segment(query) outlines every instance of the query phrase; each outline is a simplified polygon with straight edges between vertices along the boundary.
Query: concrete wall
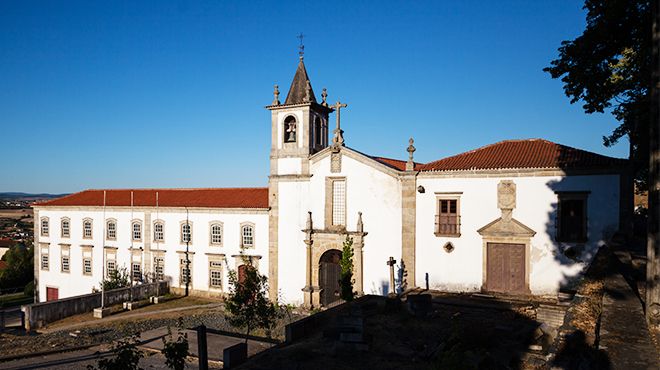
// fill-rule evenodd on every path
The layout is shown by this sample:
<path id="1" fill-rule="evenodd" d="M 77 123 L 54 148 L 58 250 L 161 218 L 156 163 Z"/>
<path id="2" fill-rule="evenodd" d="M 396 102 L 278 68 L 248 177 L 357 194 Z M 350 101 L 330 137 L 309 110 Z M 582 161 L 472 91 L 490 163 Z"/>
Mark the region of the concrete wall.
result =
<path id="1" fill-rule="evenodd" d="M 25 315 L 25 326 L 26 330 L 31 330 L 39 328 L 49 323 L 74 315 L 93 311 L 93 309 L 101 306 L 101 292 L 61 299 L 53 301 L 22 306 L 21 309 Z M 122 303 L 130 300 L 131 292 L 130 287 L 111 290 L 105 292 L 105 306 L 110 306 Z M 133 286 L 132 291 L 133 300 L 140 300 L 156 295 L 156 283 Z M 169 289 L 169 285 L 165 282 L 160 282 L 160 294 L 166 294 Z"/>

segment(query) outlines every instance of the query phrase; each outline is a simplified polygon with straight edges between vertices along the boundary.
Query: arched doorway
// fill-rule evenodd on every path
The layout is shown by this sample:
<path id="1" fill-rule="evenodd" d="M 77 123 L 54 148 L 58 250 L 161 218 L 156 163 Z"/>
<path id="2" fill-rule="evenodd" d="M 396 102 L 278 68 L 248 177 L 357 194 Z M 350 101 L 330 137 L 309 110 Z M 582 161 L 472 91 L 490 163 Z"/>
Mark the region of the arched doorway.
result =
<path id="1" fill-rule="evenodd" d="M 322 306 L 326 306 L 340 299 L 340 275 L 341 269 L 339 263 L 341 258 L 342 252 L 335 249 L 331 249 L 322 254 L 319 261 L 319 287 L 321 288 L 320 297 L 320 302 Z"/>

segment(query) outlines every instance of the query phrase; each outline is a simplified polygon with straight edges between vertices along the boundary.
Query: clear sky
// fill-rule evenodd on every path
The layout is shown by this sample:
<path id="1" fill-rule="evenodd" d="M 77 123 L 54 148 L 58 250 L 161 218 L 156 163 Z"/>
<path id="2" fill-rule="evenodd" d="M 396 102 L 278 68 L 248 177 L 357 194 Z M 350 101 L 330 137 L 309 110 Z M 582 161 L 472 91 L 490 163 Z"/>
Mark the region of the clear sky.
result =
<path id="1" fill-rule="evenodd" d="M 556 55 L 560 42 L 580 35 L 586 23 L 581 1 L 349 1 L 345 2 L 173 1 L 4 1 L 0 2 L 0 139 L 3 156 L 0 162 L 0 191 L 68 193 L 88 188 L 267 186 L 271 113 L 263 108 L 271 102 L 273 85 L 277 83 L 285 98 L 298 62 L 296 34 L 305 33 L 305 64 L 317 95 L 327 86 L 331 103 L 339 98 L 350 106 L 341 113 L 347 146 L 372 155 L 406 158 L 407 139 L 415 137 L 415 161 L 428 162 L 505 139 L 537 137 L 615 157 L 627 157 L 627 141 L 606 149 L 601 141 L 618 123 L 608 114 L 585 115 L 579 104 L 570 105 L 558 81 L 541 71 Z"/>

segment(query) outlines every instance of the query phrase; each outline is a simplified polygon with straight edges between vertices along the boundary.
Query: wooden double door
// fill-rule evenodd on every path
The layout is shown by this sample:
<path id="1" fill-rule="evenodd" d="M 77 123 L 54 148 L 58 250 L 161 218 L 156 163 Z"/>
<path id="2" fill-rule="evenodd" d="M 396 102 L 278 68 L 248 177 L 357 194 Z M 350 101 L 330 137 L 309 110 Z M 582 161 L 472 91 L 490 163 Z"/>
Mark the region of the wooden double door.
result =
<path id="1" fill-rule="evenodd" d="M 526 246 L 522 244 L 496 243 L 487 243 L 487 264 L 486 287 L 486 291 L 498 292 L 512 294 L 523 294 L 528 293 L 526 281 Z"/>
<path id="2" fill-rule="evenodd" d="M 339 262 L 341 258 L 342 252 L 334 249 L 325 252 L 321 257 L 319 263 L 319 285 L 321 289 L 320 302 L 321 306 L 326 306 L 340 299 L 340 287 L 341 269 Z"/>

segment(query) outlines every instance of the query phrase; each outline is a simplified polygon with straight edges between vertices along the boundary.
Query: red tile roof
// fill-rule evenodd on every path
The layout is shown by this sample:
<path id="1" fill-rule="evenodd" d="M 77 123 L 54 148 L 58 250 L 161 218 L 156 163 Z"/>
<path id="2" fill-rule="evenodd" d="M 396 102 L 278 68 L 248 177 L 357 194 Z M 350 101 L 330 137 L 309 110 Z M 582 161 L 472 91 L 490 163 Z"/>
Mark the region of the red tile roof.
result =
<path id="1" fill-rule="evenodd" d="M 131 192 L 133 192 L 133 206 L 156 206 L 156 193 L 158 193 L 158 205 L 162 207 L 199 207 L 222 208 L 268 208 L 268 188 L 202 188 L 198 189 L 114 189 L 106 190 L 106 206 L 131 206 Z M 104 190 L 87 190 L 59 198 L 34 204 L 36 206 L 103 206 L 103 196 Z"/>
<path id="2" fill-rule="evenodd" d="M 374 157 L 372 156 L 371 158 L 387 166 L 401 171 L 405 171 L 405 169 L 407 161 L 383 157 Z M 419 166 L 423 165 L 419 163 L 415 163 L 415 169 L 417 170 Z"/>
<path id="3" fill-rule="evenodd" d="M 624 159 L 614 158 L 566 146 L 541 139 L 526 139 L 522 140 L 508 140 L 489 145 L 470 151 L 419 166 L 420 171 L 445 171 L 468 170 L 501 169 L 528 168 L 592 169 L 598 169 L 624 166 L 628 161 Z"/>

